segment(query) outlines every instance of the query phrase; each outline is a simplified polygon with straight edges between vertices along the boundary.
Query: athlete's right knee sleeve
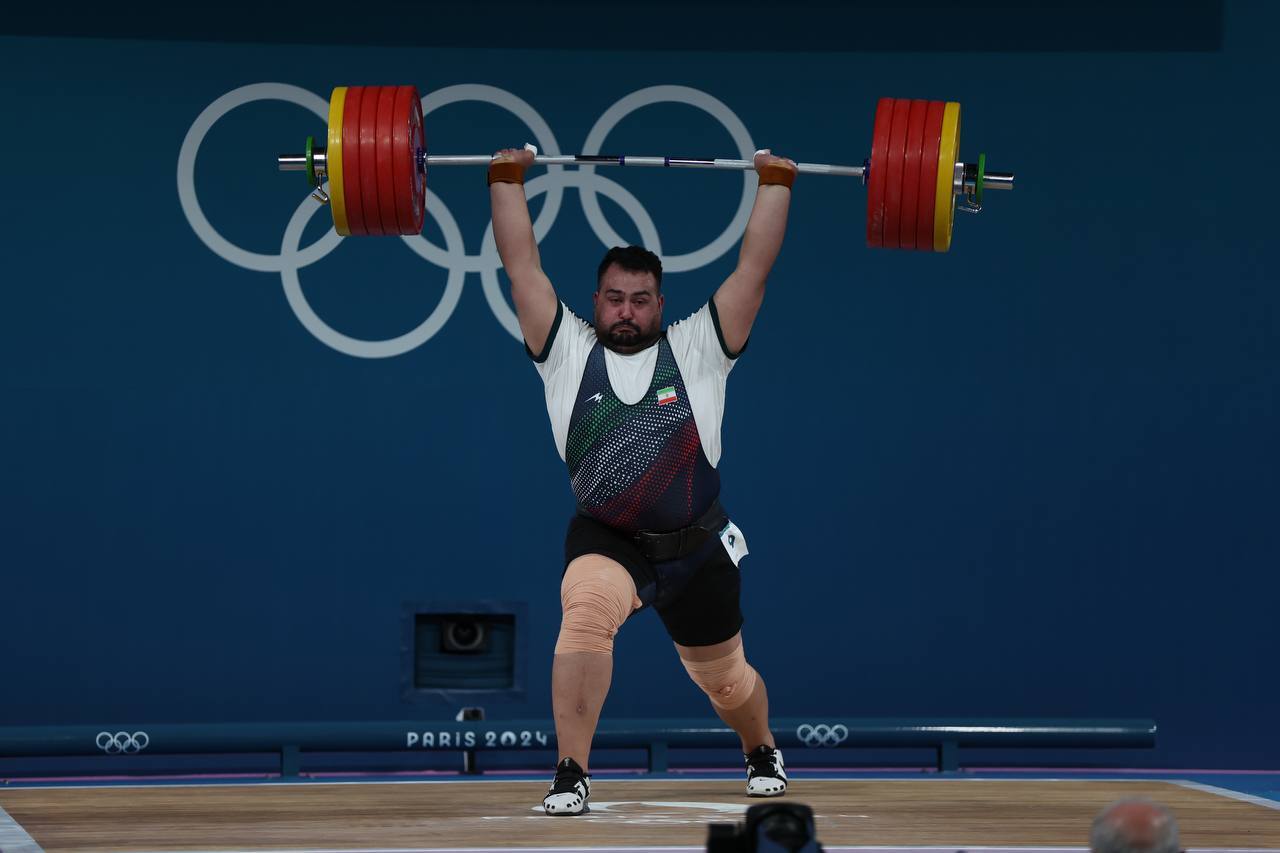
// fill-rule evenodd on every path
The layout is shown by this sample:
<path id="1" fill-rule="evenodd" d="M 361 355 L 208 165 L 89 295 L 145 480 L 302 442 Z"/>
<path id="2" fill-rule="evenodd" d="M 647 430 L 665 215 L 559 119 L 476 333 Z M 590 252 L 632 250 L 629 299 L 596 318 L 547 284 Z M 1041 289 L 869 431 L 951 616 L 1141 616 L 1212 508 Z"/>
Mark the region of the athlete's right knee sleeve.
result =
<path id="1" fill-rule="evenodd" d="M 562 622 L 555 650 L 556 654 L 576 652 L 612 653 L 614 636 L 625 620 L 640 604 L 634 582 L 627 571 L 615 561 L 596 555 L 586 555 L 572 561 L 566 571 L 561 585 Z"/>

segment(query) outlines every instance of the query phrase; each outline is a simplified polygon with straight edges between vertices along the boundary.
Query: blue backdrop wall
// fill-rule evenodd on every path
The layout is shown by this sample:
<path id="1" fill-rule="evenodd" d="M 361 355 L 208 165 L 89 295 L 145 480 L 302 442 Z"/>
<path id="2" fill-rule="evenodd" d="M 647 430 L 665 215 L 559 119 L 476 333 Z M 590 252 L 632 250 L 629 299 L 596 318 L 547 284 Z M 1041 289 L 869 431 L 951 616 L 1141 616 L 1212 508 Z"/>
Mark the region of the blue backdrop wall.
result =
<path id="1" fill-rule="evenodd" d="M 800 179 L 789 232 L 749 349 L 731 377 L 724 432 L 724 501 L 752 544 L 744 566 L 747 645 L 780 715 L 1152 716 L 1162 725 L 1158 750 L 1123 760 L 1168 766 L 1277 767 L 1276 569 L 1280 564 L 1280 302 L 1274 258 L 1275 54 L 1268 40 L 1280 13 L 1262 4 L 1228 3 L 1220 49 L 1182 52 L 769 52 L 324 46 L 22 37 L 0 38 L 1 158 L 5 163 L 0 311 L 0 724 L 451 718 L 456 704 L 402 696 L 402 614 L 411 603 L 500 599 L 525 605 L 524 693 L 489 705 L 490 716 L 547 717 L 563 530 L 574 503 L 547 424 L 540 381 L 511 331 L 509 303 L 485 236 L 488 200 L 479 171 L 433 171 L 425 241 L 336 239 L 297 176 L 277 173 L 273 158 L 324 132 L 323 107 L 334 84 L 414 83 L 434 98 L 426 129 L 433 152 L 483 152 L 528 141 L 574 153 L 618 101 L 655 85 L 689 87 L 721 106 L 655 102 L 623 114 L 601 144 L 607 151 L 738 156 L 744 142 L 813 162 L 860 162 L 868 153 L 875 99 L 885 95 L 962 101 L 962 154 L 1018 173 L 1019 188 L 959 223 L 949 255 L 865 250 L 864 190 L 850 179 Z M 694 312 L 732 268 L 744 182 L 736 174 L 604 173 L 603 220 L 626 241 L 656 236 L 667 263 L 667 320 Z M 622 631 L 608 715 L 709 715 L 650 613 Z M 605 247 L 575 185 L 535 197 L 544 264 L 567 304 L 588 317 L 595 264 Z M 226 96 L 245 101 L 203 126 Z"/>

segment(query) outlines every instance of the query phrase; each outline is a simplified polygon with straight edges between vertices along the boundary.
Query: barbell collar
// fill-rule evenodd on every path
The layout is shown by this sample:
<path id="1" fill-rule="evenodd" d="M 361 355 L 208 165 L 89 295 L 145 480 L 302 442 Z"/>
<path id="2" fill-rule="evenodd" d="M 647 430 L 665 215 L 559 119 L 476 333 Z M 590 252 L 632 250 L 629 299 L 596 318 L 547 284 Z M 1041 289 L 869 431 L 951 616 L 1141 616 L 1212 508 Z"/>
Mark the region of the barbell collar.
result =
<path id="1" fill-rule="evenodd" d="M 278 156 L 278 171 L 308 171 L 308 159 L 306 155 L 297 155 L 292 154 Z M 319 179 L 327 176 L 327 159 L 325 149 L 317 147 L 313 149 L 311 157 L 312 168 Z"/>

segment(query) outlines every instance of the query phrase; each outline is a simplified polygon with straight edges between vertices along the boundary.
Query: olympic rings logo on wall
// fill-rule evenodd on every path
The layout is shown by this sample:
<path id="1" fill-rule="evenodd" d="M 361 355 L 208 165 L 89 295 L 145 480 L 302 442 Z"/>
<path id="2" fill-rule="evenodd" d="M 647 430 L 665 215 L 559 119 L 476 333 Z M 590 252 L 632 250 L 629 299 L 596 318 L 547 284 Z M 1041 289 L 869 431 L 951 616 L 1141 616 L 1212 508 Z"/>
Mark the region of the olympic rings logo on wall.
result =
<path id="1" fill-rule="evenodd" d="M 842 724 L 837 724 L 833 726 L 822 724 L 813 725 L 803 724 L 797 727 L 796 734 L 801 743 L 811 748 L 834 747 L 845 741 L 849 736 L 848 728 Z"/>
<path id="2" fill-rule="evenodd" d="M 222 258 L 245 269 L 280 274 L 287 301 L 304 327 L 321 342 L 350 356 L 380 359 L 400 355 L 421 346 L 442 328 L 455 309 L 468 273 L 478 273 L 489 307 L 503 327 L 518 341 L 522 338 L 516 317 L 502 293 L 497 272 L 501 267 L 490 223 L 486 228 L 477 254 L 468 254 L 458 224 L 441 198 L 427 188 L 426 212 L 439 225 L 446 246 L 435 245 L 421 234 L 401 237 L 411 250 L 429 262 L 448 271 L 445 288 L 438 306 L 417 327 L 400 336 L 382 340 L 357 339 L 337 331 L 318 316 L 303 295 L 298 271 L 325 258 L 342 240 L 333 228 L 307 247 L 299 245 L 306 225 L 322 207 L 306 196 L 285 227 L 279 255 L 250 252 L 226 240 L 206 218 L 200 206 L 194 184 L 195 163 L 199 148 L 212 126 L 234 108 L 260 100 L 280 100 L 298 105 L 328 121 L 328 101 L 305 89 L 282 83 L 258 83 L 237 88 L 216 99 L 197 116 L 181 146 L 177 167 L 177 190 L 186 219 L 202 242 Z M 651 217 L 635 196 L 614 181 L 596 173 L 596 166 L 569 167 L 554 165 L 524 185 L 529 199 L 546 193 L 547 199 L 532 226 L 540 244 L 556 219 L 566 187 L 578 190 L 584 214 L 596 237 L 607 247 L 626 243 L 607 222 L 599 203 L 599 194 L 615 202 L 634 222 L 645 246 L 663 258 L 665 273 L 693 271 L 714 262 L 738 242 L 749 218 L 756 181 L 755 172 L 744 171 L 742 195 L 732 220 L 718 237 L 696 251 L 663 257 L 660 236 Z M 699 89 L 663 84 L 638 90 L 620 99 L 602 114 L 590 131 L 579 153 L 598 154 L 606 137 L 622 118 L 644 106 L 669 102 L 691 105 L 716 118 L 729 132 L 741 158 L 750 161 L 756 149 L 744 124 L 724 103 Z M 432 92 L 421 98 L 422 115 L 458 101 L 487 102 L 510 112 L 526 123 L 542 153 L 556 156 L 562 151 L 548 123 L 525 101 L 504 89 L 480 84 L 458 84 Z"/>
<path id="3" fill-rule="evenodd" d="M 97 734 L 95 741 L 98 748 L 109 754 L 136 753 L 146 749 L 149 744 L 149 735 L 143 731 L 130 733 L 123 731 L 114 733 L 103 731 Z"/>

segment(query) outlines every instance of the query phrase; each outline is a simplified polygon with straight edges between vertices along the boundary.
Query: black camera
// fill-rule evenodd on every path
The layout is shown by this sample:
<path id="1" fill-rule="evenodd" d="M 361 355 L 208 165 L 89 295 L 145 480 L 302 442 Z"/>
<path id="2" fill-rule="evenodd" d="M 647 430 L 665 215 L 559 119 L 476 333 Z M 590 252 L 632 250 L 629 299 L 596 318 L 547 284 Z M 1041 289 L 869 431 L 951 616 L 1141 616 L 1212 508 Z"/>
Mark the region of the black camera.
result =
<path id="1" fill-rule="evenodd" d="M 758 804 L 747 809 L 743 824 L 710 824 L 708 834 L 706 853 L 822 853 L 823 849 L 815 837 L 815 823 L 812 809 L 806 805 L 792 803 Z"/>
<path id="2" fill-rule="evenodd" d="M 488 625 L 483 619 L 456 617 L 443 622 L 441 634 L 441 651 L 454 654 L 480 654 L 489 650 Z"/>

